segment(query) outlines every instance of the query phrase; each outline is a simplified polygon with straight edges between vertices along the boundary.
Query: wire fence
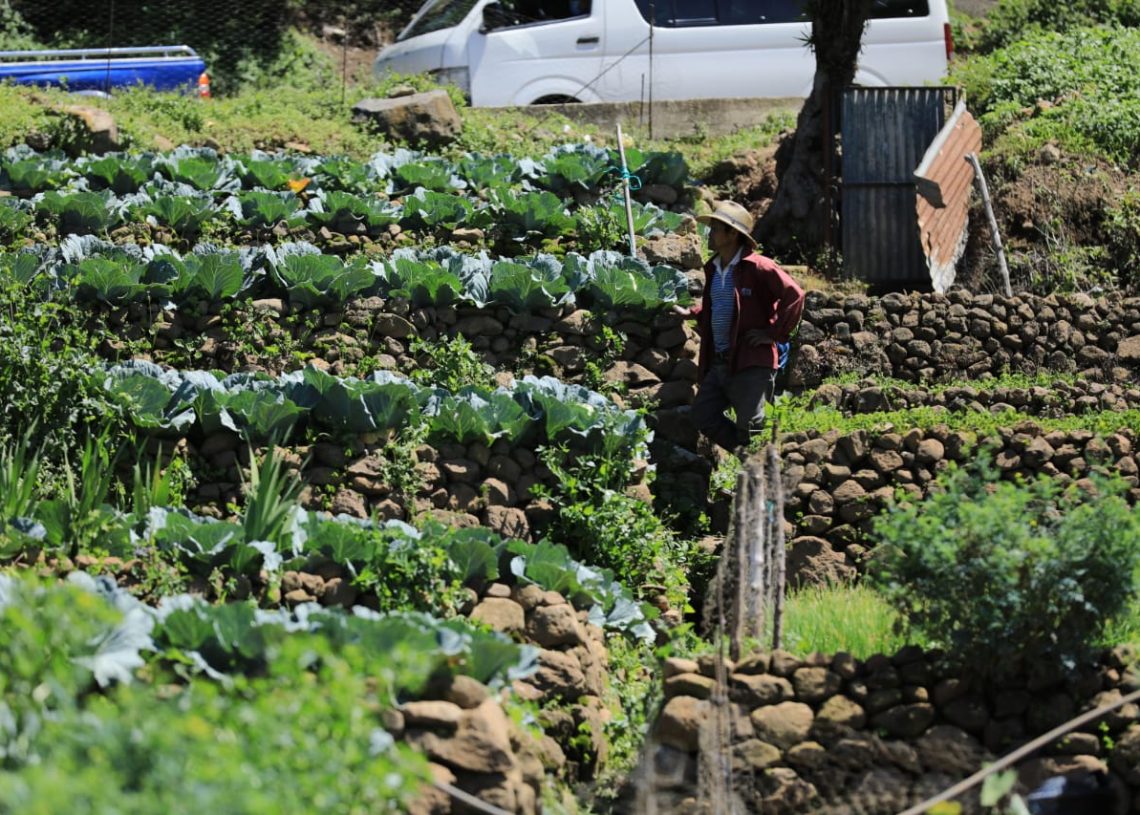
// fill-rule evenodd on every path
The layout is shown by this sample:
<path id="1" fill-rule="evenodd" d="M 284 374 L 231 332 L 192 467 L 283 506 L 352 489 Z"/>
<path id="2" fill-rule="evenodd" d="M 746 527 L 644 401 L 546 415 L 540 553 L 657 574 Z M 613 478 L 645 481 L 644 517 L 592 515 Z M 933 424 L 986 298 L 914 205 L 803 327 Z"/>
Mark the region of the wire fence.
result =
<path id="1" fill-rule="evenodd" d="M 215 93 L 232 93 L 241 88 L 297 74 L 297 68 L 312 67 L 319 62 L 347 75 L 343 78 L 354 81 L 366 78 L 372 59 L 381 46 L 393 41 L 424 0 L 241 0 L 182 0 L 178 2 L 152 3 L 129 0 L 0 0 L 0 49 L 69 48 L 101 48 L 168 45 L 188 45 L 205 58 Z"/>

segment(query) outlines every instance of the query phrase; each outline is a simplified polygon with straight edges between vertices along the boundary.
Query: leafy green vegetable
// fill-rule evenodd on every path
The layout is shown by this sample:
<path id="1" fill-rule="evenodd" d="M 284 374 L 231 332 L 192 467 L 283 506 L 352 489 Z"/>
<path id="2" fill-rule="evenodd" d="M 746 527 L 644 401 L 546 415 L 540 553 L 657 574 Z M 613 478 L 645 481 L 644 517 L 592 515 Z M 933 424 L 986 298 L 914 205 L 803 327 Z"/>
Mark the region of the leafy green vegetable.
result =
<path id="1" fill-rule="evenodd" d="M 286 159 L 259 159 L 251 157 L 239 159 L 236 163 L 236 169 L 242 180 L 243 184 L 246 188 L 253 188 L 257 187 L 272 191 L 282 191 L 290 189 L 290 182 L 296 179 L 298 175 L 294 161 Z"/>
<path id="2" fill-rule="evenodd" d="M 34 221 L 34 217 L 21 203 L 18 199 L 11 199 L 5 198 L 0 200 L 0 241 L 11 242 L 23 237 Z"/>
<path id="3" fill-rule="evenodd" d="M 493 205 L 499 216 L 502 228 L 508 235 L 523 238 L 531 234 L 554 236 L 573 229 L 574 220 L 566 211 L 561 198 L 548 191 L 524 193 L 516 195 L 508 191 L 501 191 L 495 195 Z"/>
<path id="4" fill-rule="evenodd" d="M 396 167 L 393 173 L 399 190 L 411 190 L 422 188 L 436 192 L 445 193 L 451 190 L 462 188 L 464 184 L 455 174 L 454 168 L 449 161 L 441 158 L 425 158 L 409 162 Z"/>
<path id="5" fill-rule="evenodd" d="M 205 224 L 215 217 L 217 211 L 211 198 L 204 196 L 198 197 L 167 195 L 158 195 L 151 202 L 140 207 L 142 214 L 153 218 L 156 223 L 169 227 L 182 238 L 187 239 L 197 236 Z"/>
<path id="6" fill-rule="evenodd" d="M 173 158 L 159 166 L 172 181 L 188 184 L 197 190 L 205 192 L 223 189 L 234 179 L 229 164 L 207 155 L 191 155 L 178 158 Z"/>
<path id="7" fill-rule="evenodd" d="M 270 228 L 283 221 L 289 221 L 297 212 L 301 203 L 293 192 L 273 192 L 257 190 L 238 193 L 233 211 L 242 223 L 253 228 Z"/>
<path id="8" fill-rule="evenodd" d="M 389 295 L 403 295 L 416 307 L 433 305 L 440 306 L 450 305 L 459 299 L 464 287 L 459 277 L 435 260 L 417 259 L 411 256 L 395 254 L 387 262 L 381 262 L 377 271 Z"/>
<path id="9" fill-rule="evenodd" d="M 96 189 L 109 189 L 118 195 L 123 195 L 138 192 L 140 188 L 155 172 L 154 161 L 148 156 L 131 157 L 123 155 L 109 155 L 89 159 L 80 165 L 85 176 L 94 184 Z"/>
<path id="10" fill-rule="evenodd" d="M 433 229 L 441 227 L 449 229 L 453 229 L 468 222 L 475 208 L 467 199 L 460 195 L 435 192 L 425 189 L 420 189 L 403 199 L 404 213 L 401 223 L 414 228 L 424 228 Z"/>
<path id="11" fill-rule="evenodd" d="M 514 158 L 508 155 L 485 156 L 472 152 L 459 160 L 456 169 L 457 174 L 468 183 L 470 187 L 477 191 L 481 190 L 508 187 L 517 183 L 522 175 L 521 168 Z"/>
<path id="12" fill-rule="evenodd" d="M 3 166 L 3 179 L 6 186 L 21 195 L 27 195 L 57 189 L 65 184 L 74 173 L 65 161 L 44 156 L 32 158 L 6 161 Z"/>
<path id="13" fill-rule="evenodd" d="M 315 254 L 289 254 L 273 267 L 273 273 L 288 293 L 290 300 L 306 308 L 314 308 L 326 305 L 343 303 L 351 297 L 368 290 L 376 284 L 377 279 L 373 272 L 358 258 L 345 262 L 336 256 Z"/>
<path id="14" fill-rule="evenodd" d="M 50 191 L 43 194 L 36 204 L 37 211 L 50 214 L 58 218 L 57 230 L 62 234 L 81 234 L 104 233 L 121 221 L 121 217 L 110 190 L 101 193 L 87 192 L 79 192 L 66 194 L 54 191 Z"/>
<path id="15" fill-rule="evenodd" d="M 334 190 L 357 194 L 363 194 L 376 191 L 378 184 L 367 165 L 344 156 L 335 156 L 322 159 L 314 168 L 313 172 L 319 185 L 326 190 Z"/>
<path id="16" fill-rule="evenodd" d="M 582 144 L 574 144 L 554 149 L 543 158 L 542 165 L 544 172 L 538 181 L 543 187 L 554 192 L 567 193 L 574 189 L 585 191 L 596 191 L 604 179 L 614 168 L 609 155 L 605 150 Z"/>
<path id="17" fill-rule="evenodd" d="M 306 218 L 316 226 L 344 234 L 355 234 L 359 225 L 363 225 L 369 233 L 375 234 L 400 218 L 400 210 L 385 201 L 334 190 L 323 194 L 320 198 L 321 209 L 310 209 L 306 211 Z"/>
<path id="18" fill-rule="evenodd" d="M 453 395 L 449 394 L 437 397 L 428 406 L 430 432 L 439 437 L 454 439 L 464 444 L 479 441 L 489 445 L 496 439 L 502 437 L 512 441 L 518 439 L 531 423 L 530 417 L 519 403 L 515 401 L 510 393 L 502 390 L 491 391 L 469 386 Z"/>
<path id="19" fill-rule="evenodd" d="M 664 303 L 688 301 L 687 281 L 683 273 L 670 267 L 659 265 L 651 267 L 642 260 L 621 255 L 615 252 L 596 252 L 589 258 L 586 283 L 583 288 L 592 302 L 600 309 L 619 308 L 648 310 L 658 308 Z"/>
<path id="20" fill-rule="evenodd" d="M 150 295 L 161 295 L 161 288 L 148 285 L 143 280 L 148 267 L 142 262 L 120 263 L 104 258 L 88 258 L 73 266 L 65 267 L 61 275 L 76 287 L 80 299 L 96 300 L 109 304 L 128 302 Z"/>
<path id="21" fill-rule="evenodd" d="M 25 286 L 31 283 L 43 270 L 41 261 L 37 255 L 30 252 L 0 254 L 0 279 L 11 280 Z M 4 208 L 0 206 L 0 216 Z"/>
<path id="22" fill-rule="evenodd" d="M 169 284 L 174 298 L 183 302 L 197 300 L 208 302 L 218 302 L 234 296 L 245 288 L 248 281 L 240 259 L 235 252 L 218 252 L 207 254 L 191 254 L 181 259 L 172 256 L 164 255 L 150 262 L 148 273 L 151 279 Z"/>
<path id="23" fill-rule="evenodd" d="M 515 311 L 522 312 L 547 308 L 564 302 L 570 295 L 569 283 L 561 276 L 561 269 L 502 260 L 494 263 L 489 283 L 489 294 L 492 300 L 506 305 Z"/>

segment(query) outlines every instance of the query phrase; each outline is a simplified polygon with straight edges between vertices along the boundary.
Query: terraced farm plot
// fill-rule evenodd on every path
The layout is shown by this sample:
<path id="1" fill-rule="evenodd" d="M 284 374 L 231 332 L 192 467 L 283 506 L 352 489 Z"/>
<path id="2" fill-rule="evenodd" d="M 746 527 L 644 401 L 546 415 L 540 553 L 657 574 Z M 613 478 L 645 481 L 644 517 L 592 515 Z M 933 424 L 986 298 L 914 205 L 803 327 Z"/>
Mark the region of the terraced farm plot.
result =
<path id="1" fill-rule="evenodd" d="M 702 748 L 696 733 L 718 671 L 699 611 L 732 506 L 715 488 L 730 485 L 739 465 L 700 439 L 688 413 L 698 378 L 696 335 L 671 309 L 700 293 L 698 229 L 686 213 L 688 174 L 672 153 L 631 156 L 647 184 L 634 220 L 642 247 L 684 243 L 667 261 L 622 257 L 611 154 L 577 145 L 532 160 L 473 155 L 454 161 L 403 151 L 356 163 L 339 157 L 222 156 L 203 150 L 77 159 L 10 151 L 0 163 L 1 327 L 0 371 L 12 396 L 1 414 L 0 649 L 14 668 L 0 678 L 0 709 L 16 724 L 0 733 L 0 811 L 47 811 L 82 800 L 93 813 L 233 804 L 235 811 L 450 812 L 456 788 L 508 812 L 534 813 L 586 781 L 590 806 L 626 812 L 641 744 L 652 761 L 694 776 Z M 864 581 L 897 513 L 932 511 L 954 472 L 977 471 L 994 495 L 1030 482 L 1080 489 L 1131 536 L 1138 488 L 1140 300 L 954 294 L 871 297 L 812 294 L 774 413 L 785 482 L 789 580 L 795 588 Z M 976 759 L 1048 724 L 1024 713 L 1049 695 L 1078 694 L 1065 680 L 1010 686 L 1034 701 L 1012 711 L 978 689 L 966 704 L 944 688 L 957 669 L 922 651 L 820 657 L 808 626 L 788 633 L 796 652 L 757 653 L 727 667 L 731 699 L 751 724 L 734 749 L 752 801 L 787 799 L 843 802 L 844 787 L 809 763 L 870 725 L 904 747 L 884 747 L 903 799 L 916 798 L 931 767 L 905 758 L 938 738 L 959 739 Z M 1095 669 L 1097 692 L 1125 688 L 1131 665 L 1121 652 Z M 1128 602 L 1090 629 L 1128 640 Z M 679 808 L 693 791 L 680 781 L 660 801 Z M 1099 602 L 1075 574 L 1072 602 Z M 176 742 L 187 757 L 177 780 L 169 757 Z M 914 626 L 923 647 L 954 645 Z M 1135 715 L 1112 731 L 1131 746 Z M 211 744 L 233 760 L 211 770 Z M 1122 785 L 1135 779 L 1112 758 Z"/>

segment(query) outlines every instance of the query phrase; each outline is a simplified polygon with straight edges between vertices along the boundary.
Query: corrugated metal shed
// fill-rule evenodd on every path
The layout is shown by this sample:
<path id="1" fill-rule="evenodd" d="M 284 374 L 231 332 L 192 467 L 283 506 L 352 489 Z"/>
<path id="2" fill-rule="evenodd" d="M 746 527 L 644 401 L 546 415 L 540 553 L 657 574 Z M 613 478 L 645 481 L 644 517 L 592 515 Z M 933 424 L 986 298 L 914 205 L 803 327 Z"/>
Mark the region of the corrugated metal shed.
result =
<path id="1" fill-rule="evenodd" d="M 956 265 L 964 250 L 967 235 L 969 202 L 974 179 L 974 169 L 965 156 L 980 152 L 982 143 L 980 126 L 966 109 L 964 100 L 960 100 L 949 120 L 929 148 L 914 174 L 917 189 L 916 212 L 922 248 L 926 256 L 931 280 L 936 291 L 945 291 L 953 283 Z"/>
<path id="2" fill-rule="evenodd" d="M 890 87 L 882 88 L 848 88 L 843 93 L 841 105 L 842 167 L 840 216 L 843 264 L 848 274 L 874 284 L 929 286 L 929 274 L 919 235 L 915 203 L 916 186 L 913 173 L 947 119 L 948 98 L 956 99 L 957 89 L 941 87 Z"/>

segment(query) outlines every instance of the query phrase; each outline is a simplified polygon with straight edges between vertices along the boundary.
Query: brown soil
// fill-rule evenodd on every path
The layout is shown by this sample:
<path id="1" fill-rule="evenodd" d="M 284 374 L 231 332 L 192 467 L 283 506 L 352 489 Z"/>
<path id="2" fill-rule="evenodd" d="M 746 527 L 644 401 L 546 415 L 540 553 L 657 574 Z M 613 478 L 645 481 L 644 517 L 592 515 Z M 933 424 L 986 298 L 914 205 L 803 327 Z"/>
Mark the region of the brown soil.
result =
<path id="1" fill-rule="evenodd" d="M 741 151 L 713 166 L 703 182 L 716 190 L 717 197 L 731 199 L 747 207 L 754 217 L 758 219 L 764 214 L 774 197 L 778 186 L 775 155 L 777 143 L 760 149 Z"/>
<path id="2" fill-rule="evenodd" d="M 1093 247 L 1103 246 L 1110 241 L 1105 229 L 1107 210 L 1133 186 L 1134 179 L 1121 169 L 1103 161 L 1065 154 L 1048 145 L 1040 152 L 1037 162 L 1026 167 L 1014 178 L 1000 178 L 990 169 L 987 174 L 995 216 L 1011 270 L 1025 269 L 1042 276 L 1052 266 Z M 980 201 L 976 199 L 971 214 L 970 236 L 964 261 L 960 268 L 959 283 L 977 289 L 996 267 L 996 257 L 989 232 L 988 222 Z M 1013 284 L 1029 285 L 1027 280 L 1015 280 Z"/>
<path id="3" fill-rule="evenodd" d="M 1064 155 L 1048 146 L 1042 150 L 1038 162 L 1025 168 L 1018 178 L 1003 184 L 994 193 L 994 207 L 1004 231 L 1014 240 L 1037 241 L 1048 235 L 1077 243 L 1102 242 L 1102 230 L 1106 206 L 1117 200 L 1130 187 L 1130 178 L 1120 169 L 1103 161 Z"/>
<path id="4" fill-rule="evenodd" d="M 367 46 L 363 47 L 350 45 L 346 46 L 328 39 L 321 39 L 317 44 L 319 49 L 328 55 L 336 68 L 338 75 L 346 74 L 350 84 L 369 83 L 372 78 L 372 65 L 378 52 L 378 47 Z"/>

